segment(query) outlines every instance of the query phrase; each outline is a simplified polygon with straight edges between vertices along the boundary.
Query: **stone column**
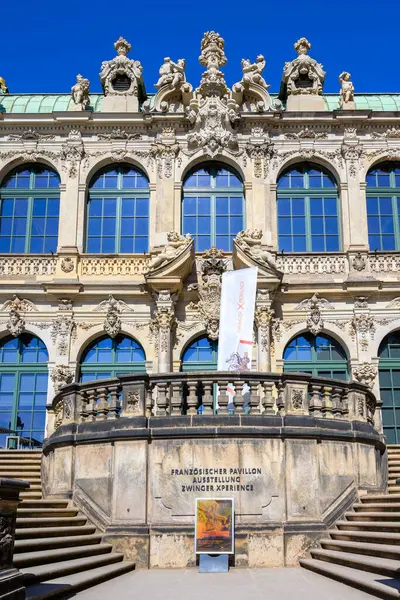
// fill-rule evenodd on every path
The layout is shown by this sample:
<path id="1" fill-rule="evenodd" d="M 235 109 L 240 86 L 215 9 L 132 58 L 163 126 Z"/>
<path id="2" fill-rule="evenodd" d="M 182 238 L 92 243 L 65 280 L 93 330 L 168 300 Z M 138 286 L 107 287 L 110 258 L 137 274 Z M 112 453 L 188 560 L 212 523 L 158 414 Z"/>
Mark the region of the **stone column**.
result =
<path id="1" fill-rule="evenodd" d="M 25 600 L 25 588 L 23 584 L 23 575 L 12 565 L 15 536 L 16 510 L 20 502 L 19 493 L 23 490 L 27 489 L 31 486 L 28 481 L 0 478 L 0 597 L 9 600 Z"/>
<path id="2" fill-rule="evenodd" d="M 258 349 L 257 362 L 257 367 L 258 371 L 267 372 L 271 372 L 271 363 L 270 344 L 271 340 L 270 325 L 273 314 L 269 293 L 264 290 L 259 290 L 257 296 L 255 314 L 255 322 L 257 330 L 257 345 Z"/>
<path id="3" fill-rule="evenodd" d="M 158 373 L 172 372 L 172 354 L 171 350 L 172 346 L 171 341 L 173 331 L 176 322 L 174 309 L 175 299 L 169 290 L 163 290 L 158 293 L 156 301 L 156 310 L 154 314 L 152 326 L 157 335 L 158 353 Z"/>
<path id="4" fill-rule="evenodd" d="M 348 185 L 347 198 L 347 207 L 349 226 L 349 245 L 348 249 L 354 251 L 367 251 L 368 245 L 367 214 L 365 196 L 365 182 L 359 180 L 362 173 L 360 167 L 363 154 L 363 148 L 358 139 L 351 131 L 345 137 L 342 146 L 342 155 L 345 161 L 346 167 Z"/>

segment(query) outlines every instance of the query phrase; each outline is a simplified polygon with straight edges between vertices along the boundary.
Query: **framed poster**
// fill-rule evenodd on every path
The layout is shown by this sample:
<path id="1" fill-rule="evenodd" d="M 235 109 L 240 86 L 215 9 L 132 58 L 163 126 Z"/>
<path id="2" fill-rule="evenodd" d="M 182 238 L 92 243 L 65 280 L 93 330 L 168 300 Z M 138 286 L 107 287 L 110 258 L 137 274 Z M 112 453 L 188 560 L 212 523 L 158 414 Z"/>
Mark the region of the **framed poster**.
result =
<path id="1" fill-rule="evenodd" d="M 197 498 L 195 501 L 195 554 L 234 554 L 234 498 Z"/>

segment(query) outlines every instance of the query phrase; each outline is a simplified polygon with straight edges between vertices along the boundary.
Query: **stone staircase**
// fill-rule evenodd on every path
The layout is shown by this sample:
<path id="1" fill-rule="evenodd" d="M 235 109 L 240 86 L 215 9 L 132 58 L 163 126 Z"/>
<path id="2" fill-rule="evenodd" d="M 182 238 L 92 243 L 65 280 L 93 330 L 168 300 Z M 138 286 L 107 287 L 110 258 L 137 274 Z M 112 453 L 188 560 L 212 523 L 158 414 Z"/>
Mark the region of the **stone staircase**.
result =
<path id="1" fill-rule="evenodd" d="M 388 460 L 389 478 L 387 494 L 371 494 L 361 497 L 359 502 L 354 504 L 351 511 L 345 513 L 344 518 L 336 523 L 336 528 L 327 532 L 326 539 L 321 540 L 320 547 L 312 550 L 310 558 L 300 560 L 301 566 L 384 599 L 395 598 L 400 600 L 400 485 L 396 486 L 395 481 L 400 475 L 400 446 L 389 445 L 388 450 Z"/>
<path id="2" fill-rule="evenodd" d="M 16 526 L 16 539 L 14 553 L 14 564 L 24 575 L 27 600 L 39 600 L 57 597 L 65 597 L 134 569 L 134 563 L 124 560 L 123 554 L 114 552 L 111 544 L 102 543 L 102 534 L 98 532 L 69 500 L 49 499 L 42 499 L 40 474 L 41 462 L 41 451 L 0 450 L 0 476 L 28 480 L 31 485 L 30 489 L 20 495 L 23 501 L 18 508 Z"/>

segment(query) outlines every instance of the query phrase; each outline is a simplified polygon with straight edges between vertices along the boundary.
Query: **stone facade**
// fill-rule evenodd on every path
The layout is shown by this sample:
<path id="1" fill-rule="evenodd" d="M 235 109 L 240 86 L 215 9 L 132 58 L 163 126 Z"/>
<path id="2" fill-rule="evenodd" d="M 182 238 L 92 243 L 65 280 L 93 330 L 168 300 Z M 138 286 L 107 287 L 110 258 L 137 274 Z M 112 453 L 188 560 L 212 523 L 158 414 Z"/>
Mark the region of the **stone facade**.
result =
<path id="1" fill-rule="evenodd" d="M 278 440 L 228 440 L 217 446 L 186 439 L 177 444 L 170 433 L 149 445 L 148 439 L 47 447 L 45 479 L 48 495 L 72 495 L 117 544 L 140 558 L 142 566 L 187 566 L 193 559 L 184 505 L 174 515 L 174 485 L 163 485 L 167 470 L 185 465 L 186 455 L 212 455 L 208 461 L 217 464 L 225 451 L 232 467 L 251 455 L 275 457 L 263 463 L 271 483 L 258 504 L 242 511 L 254 511 L 242 534 L 242 565 L 263 566 L 264 551 L 279 564 L 293 565 L 313 540 L 312 521 L 331 523 L 359 489 L 382 489 L 386 483 L 381 471 L 383 446 L 378 373 L 380 344 L 388 334 L 400 328 L 399 297 L 400 251 L 376 251 L 368 245 L 366 174 L 381 163 L 400 161 L 400 111 L 364 109 L 346 70 L 339 77 L 341 90 L 335 101 L 323 92 L 325 74 L 322 65 L 308 55 L 310 43 L 303 37 L 295 45 L 298 57 L 284 65 L 280 96 L 269 93 L 264 56 L 243 60 L 241 79 L 229 89 L 222 70 L 227 61 L 222 36 L 212 31 L 204 34 L 199 62 L 205 68 L 198 87 L 186 80 L 185 59 L 164 58 L 155 94 L 147 93 L 141 62 L 128 57 L 132 46 L 121 38 L 114 44 L 118 55 L 101 65 L 102 96 L 91 93 L 88 80 L 79 75 L 70 95 L 49 100 L 54 110 L 47 112 L 27 108 L 22 118 L 17 108 L 23 100 L 6 93 L 5 82 L 0 95 L 0 185 L 14 168 L 41 164 L 59 173 L 60 221 L 57 251 L 49 254 L 0 253 L 0 336 L 17 338 L 27 332 L 43 340 L 48 352 L 47 435 L 76 422 L 68 398 L 54 406 L 53 397 L 63 386 L 79 380 L 81 359 L 90 343 L 104 335 L 114 340 L 121 333 L 137 341 L 145 353 L 145 371 L 151 375 L 180 372 L 184 350 L 201 335 L 218 341 L 221 274 L 227 270 L 255 266 L 259 268 L 252 371 L 283 372 L 285 349 L 290 340 L 303 333 L 324 334 L 339 343 L 347 358 L 349 378 L 369 387 L 378 399 L 371 442 L 355 442 L 287 440 L 284 448 Z M 106 167 L 124 164 L 139 170 L 149 181 L 149 251 L 137 253 L 89 253 L 86 248 L 88 195 L 92 178 Z M 340 250 L 283 252 L 278 245 L 277 199 L 279 178 L 291 167 L 305 163 L 324 170 L 335 180 L 339 203 Z M 228 252 L 214 246 L 197 252 L 193 233 L 182 230 L 182 195 L 186 176 L 205 164 L 226 166 L 243 182 L 244 221 Z M 177 414 L 177 404 L 161 393 L 157 415 L 152 411 L 151 390 L 144 399 L 133 392 L 122 408 L 122 417 L 139 414 L 148 419 Z M 302 413 L 306 389 L 292 391 L 291 408 Z M 108 392 L 113 398 L 113 415 L 117 414 L 116 389 L 100 391 L 104 421 L 110 408 L 104 409 Z M 130 550 L 120 528 L 135 528 L 137 540 Z M 279 407 L 270 389 L 270 402 L 262 406 L 273 419 Z M 265 515 L 270 534 L 261 536 L 259 525 Z M 196 418 L 196 402 L 188 403 L 187 417 Z M 308 532 L 303 540 L 299 516 L 308 511 L 303 523 Z M 154 533 L 149 556 L 149 525 Z M 121 500 L 121 489 L 135 489 Z M 174 465 L 168 463 L 167 456 L 176 456 Z M 368 407 L 358 415 L 365 420 Z M 283 524 L 293 520 L 293 530 Z M 310 472 L 316 473 L 311 487 Z"/>

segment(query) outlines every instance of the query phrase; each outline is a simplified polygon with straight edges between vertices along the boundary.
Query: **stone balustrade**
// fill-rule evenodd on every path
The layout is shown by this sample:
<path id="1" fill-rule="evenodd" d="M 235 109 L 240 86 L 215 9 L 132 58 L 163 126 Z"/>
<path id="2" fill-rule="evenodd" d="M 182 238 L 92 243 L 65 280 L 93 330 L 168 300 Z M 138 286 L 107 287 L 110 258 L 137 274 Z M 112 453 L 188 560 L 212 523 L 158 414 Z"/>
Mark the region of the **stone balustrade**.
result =
<path id="1" fill-rule="evenodd" d="M 373 425 L 376 405 L 375 396 L 367 387 L 354 381 L 346 382 L 300 373 L 290 373 L 276 374 L 256 372 L 241 373 L 225 372 L 178 372 L 166 374 L 134 374 L 79 384 L 75 383 L 62 388 L 48 408 L 53 418 L 52 431 L 65 424 L 115 420 L 121 417 L 175 417 L 185 415 L 238 415 L 306 415 L 318 418 L 366 421 Z"/>

